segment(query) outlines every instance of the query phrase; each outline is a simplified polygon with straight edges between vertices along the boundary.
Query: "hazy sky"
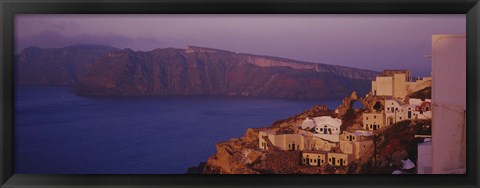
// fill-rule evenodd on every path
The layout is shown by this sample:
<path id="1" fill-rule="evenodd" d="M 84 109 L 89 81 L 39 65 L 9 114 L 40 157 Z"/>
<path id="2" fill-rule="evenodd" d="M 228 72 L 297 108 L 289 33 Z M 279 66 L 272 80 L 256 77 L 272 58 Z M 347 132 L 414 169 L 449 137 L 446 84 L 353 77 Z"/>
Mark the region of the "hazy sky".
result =
<path id="1" fill-rule="evenodd" d="M 16 48 L 17 52 L 28 46 L 49 47 L 62 47 L 77 44 L 99 44 L 108 45 L 119 48 L 130 48 L 135 50 L 148 51 L 158 48 L 174 47 L 183 49 L 190 45 L 224 49 L 230 51 L 282 57 L 296 60 L 348 66 L 379 71 L 386 69 L 411 69 L 416 77 L 430 75 L 431 65 L 431 59 L 423 57 L 431 53 L 431 38 L 433 34 L 457 34 L 466 32 L 466 15 L 60 15 L 56 15 L 17 15 L 15 23 Z"/>

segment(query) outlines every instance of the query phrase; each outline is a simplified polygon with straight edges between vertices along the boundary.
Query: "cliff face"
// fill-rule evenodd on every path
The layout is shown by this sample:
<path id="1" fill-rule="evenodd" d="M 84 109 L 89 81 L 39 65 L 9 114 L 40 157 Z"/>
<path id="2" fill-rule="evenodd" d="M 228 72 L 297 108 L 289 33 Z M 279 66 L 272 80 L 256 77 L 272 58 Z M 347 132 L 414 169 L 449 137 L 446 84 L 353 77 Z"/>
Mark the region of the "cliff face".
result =
<path id="1" fill-rule="evenodd" d="M 91 45 L 79 45 L 62 48 L 53 48 L 45 49 L 33 47 L 24 50 L 16 56 L 16 83 L 24 85 L 68 85 L 75 86 L 78 95 L 104 96 L 132 96 L 155 95 L 213 95 L 256 96 L 307 99 L 322 99 L 343 97 L 353 91 L 364 94 L 370 86 L 370 80 L 374 79 L 376 72 L 365 70 L 339 66 L 303 62 L 281 58 L 231 52 L 223 50 L 199 47 L 189 47 L 185 49 L 157 49 L 147 52 L 133 51 L 129 49 L 120 50 L 112 47 Z"/>
<path id="2" fill-rule="evenodd" d="M 90 70 L 90 66 L 100 57 L 105 55 L 109 52 L 117 49 L 105 46 L 89 45 L 79 45 L 62 48 L 52 48 L 46 49 L 34 47 L 26 48 L 19 54 L 15 56 L 16 81 L 18 84 L 29 85 L 72 85 L 76 83 L 84 77 L 86 73 Z"/>
<path id="3" fill-rule="evenodd" d="M 108 96 L 115 95 L 124 96 L 147 95 L 213 95 L 256 96 L 290 98 L 310 99 L 315 98 L 338 98 L 349 94 L 354 90 L 362 94 L 367 92 L 370 85 L 370 80 L 375 77 L 376 72 L 345 67 L 301 62 L 279 58 L 237 53 L 209 48 L 190 47 L 185 50 L 169 48 L 165 49 L 158 49 L 148 52 L 135 52 L 129 49 L 113 53 L 101 58 L 93 65 L 91 70 L 85 78 L 76 85 L 76 90 L 79 95 L 87 95 Z"/>

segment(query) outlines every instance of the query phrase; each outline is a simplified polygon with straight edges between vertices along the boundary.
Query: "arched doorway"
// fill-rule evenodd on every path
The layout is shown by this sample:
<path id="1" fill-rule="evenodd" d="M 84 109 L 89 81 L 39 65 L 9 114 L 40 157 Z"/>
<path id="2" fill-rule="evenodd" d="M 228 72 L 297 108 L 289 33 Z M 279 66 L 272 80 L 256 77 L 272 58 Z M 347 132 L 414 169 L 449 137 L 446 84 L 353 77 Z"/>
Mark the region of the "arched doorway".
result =
<path id="1" fill-rule="evenodd" d="M 387 118 L 388 120 L 387 119 L 388 125 L 392 125 L 394 122 L 394 118 L 395 117 L 391 116 Z"/>

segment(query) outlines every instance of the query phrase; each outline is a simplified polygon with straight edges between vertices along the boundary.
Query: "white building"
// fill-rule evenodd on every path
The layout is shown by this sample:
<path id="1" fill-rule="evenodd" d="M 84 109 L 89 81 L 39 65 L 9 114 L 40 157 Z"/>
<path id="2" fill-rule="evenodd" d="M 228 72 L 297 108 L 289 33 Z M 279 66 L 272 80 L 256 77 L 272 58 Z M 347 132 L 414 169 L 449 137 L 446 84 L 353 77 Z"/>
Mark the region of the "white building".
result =
<path id="1" fill-rule="evenodd" d="M 335 166 L 345 166 L 349 165 L 350 162 L 353 161 L 353 156 L 350 154 L 340 153 L 330 152 L 327 154 L 328 162 L 326 162 L 330 165 Z"/>
<path id="2" fill-rule="evenodd" d="M 366 112 L 362 114 L 363 122 L 363 129 L 366 130 L 376 130 L 381 128 L 385 126 L 385 114 L 382 112 Z"/>
<path id="3" fill-rule="evenodd" d="M 400 121 L 405 120 L 405 112 L 408 111 L 408 105 L 403 104 L 401 101 L 394 99 L 385 99 L 385 109 L 386 125 L 388 126 Z"/>
<path id="4" fill-rule="evenodd" d="M 299 127 L 302 129 L 310 129 L 315 127 L 315 124 L 313 120 L 307 117 Z"/>
<path id="5" fill-rule="evenodd" d="M 268 146 L 274 146 L 282 150 L 289 150 L 312 151 L 329 151 L 333 148 L 338 146 L 338 141 L 334 142 L 327 140 L 323 139 L 320 137 L 316 136 L 317 134 L 302 130 L 299 130 L 299 133 L 293 134 L 276 134 L 276 131 L 270 130 L 265 130 L 263 131 L 259 131 L 259 148 L 265 150 L 272 149 Z"/>
<path id="6" fill-rule="evenodd" d="M 316 117 L 312 119 L 307 118 L 299 127 L 303 129 L 309 129 L 314 128 L 314 130 L 315 134 L 311 134 L 314 136 L 332 142 L 339 142 L 339 136 L 341 132 L 340 128 L 342 123 L 341 119 L 335 118 L 333 118 L 329 116 L 323 116 L 319 117 Z"/>
<path id="7" fill-rule="evenodd" d="M 372 154 L 373 150 L 372 151 L 373 139 L 373 133 L 372 133 L 368 131 L 362 131 L 358 130 L 360 131 L 350 132 L 344 131 L 342 134 L 340 142 L 340 148 L 343 153 L 347 154 L 351 154 L 354 159 L 358 159 L 363 156 L 366 155 L 368 151 L 369 153 L 368 154 Z"/>
<path id="8" fill-rule="evenodd" d="M 420 174 L 431 174 L 432 172 L 432 143 L 430 138 L 426 138 L 425 140 L 424 138 L 424 142 L 418 144 L 417 151 L 418 149 L 417 166 L 417 173 Z"/>
<path id="9" fill-rule="evenodd" d="M 326 160 L 327 153 L 325 152 L 303 152 L 302 155 L 302 164 L 308 166 L 321 166 L 325 164 L 327 159 Z"/>
<path id="10" fill-rule="evenodd" d="M 409 104 L 414 108 L 413 116 L 415 117 L 412 119 L 431 119 L 432 117 L 432 107 L 431 100 L 429 99 L 421 100 L 423 99 L 410 98 L 409 100 Z"/>
<path id="11" fill-rule="evenodd" d="M 409 94 L 417 91 L 427 87 L 431 85 L 431 77 L 426 77 L 419 79 L 414 80 L 411 75 L 411 72 L 407 70 L 383 70 L 382 74 L 378 75 L 374 81 L 372 81 L 372 94 L 378 96 L 385 96 L 403 100 Z"/>
<path id="12" fill-rule="evenodd" d="M 439 174 L 466 173 L 466 82 L 466 35 L 432 35 L 432 75 L 433 79 L 432 86 L 432 103 L 433 107 L 432 116 L 432 174 Z M 468 125 L 472 127 L 478 125 Z"/>
<path id="13" fill-rule="evenodd" d="M 408 104 L 404 104 L 404 103 L 398 100 L 394 99 L 385 99 L 385 109 L 386 125 L 388 126 L 403 120 L 412 119 L 431 119 L 432 115 L 431 108 L 432 110 L 431 103 L 431 99 L 426 99 L 424 100 L 420 99 L 410 98 Z"/>

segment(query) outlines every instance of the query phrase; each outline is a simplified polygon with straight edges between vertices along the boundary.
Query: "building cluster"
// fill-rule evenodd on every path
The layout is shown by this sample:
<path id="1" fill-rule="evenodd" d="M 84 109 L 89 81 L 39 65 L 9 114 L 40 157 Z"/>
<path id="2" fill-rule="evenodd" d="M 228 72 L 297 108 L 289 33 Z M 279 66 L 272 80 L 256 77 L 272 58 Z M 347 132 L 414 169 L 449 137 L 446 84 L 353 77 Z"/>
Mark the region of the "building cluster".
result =
<path id="1" fill-rule="evenodd" d="M 299 126 L 300 129 L 298 133 L 294 134 L 276 134 L 275 131 L 268 130 L 259 132 L 259 147 L 262 149 L 267 150 L 271 147 L 276 147 L 283 150 L 298 150 L 302 151 L 302 164 L 309 166 L 321 166 L 325 164 L 336 166 L 346 166 L 353 160 L 361 157 L 368 152 L 372 152 L 373 135 L 370 131 L 358 130 L 354 132 L 343 131 L 339 130 L 342 123 L 340 119 L 329 117 L 331 116 L 322 116 L 311 119 L 307 118 Z"/>
<path id="2" fill-rule="evenodd" d="M 466 102 L 465 98 L 466 92 L 466 77 L 466 35 L 432 35 L 432 78 L 428 77 L 413 80 L 410 72 L 405 70 L 386 70 L 372 82 L 372 89 L 370 95 L 376 96 L 379 105 L 374 104 L 373 109 L 368 106 L 369 111 L 363 113 L 362 131 L 346 132 L 339 133 L 336 129 L 339 125 L 333 124 L 323 125 L 329 117 L 319 117 L 305 120 L 300 126 L 297 140 L 290 139 L 294 135 L 288 136 L 278 135 L 273 132 L 264 131 L 260 132 L 260 148 L 265 149 L 275 146 L 285 150 L 302 150 L 302 163 L 311 166 L 320 166 L 325 164 L 340 166 L 347 165 L 354 159 L 362 155 L 371 152 L 372 136 L 372 131 L 408 119 L 431 119 L 434 127 L 431 135 L 415 135 L 416 138 L 424 138 L 422 143 L 418 144 L 418 156 L 416 168 L 418 174 L 466 174 Z M 428 99 L 408 98 L 409 94 L 427 87 L 431 87 L 432 100 Z M 414 169 L 416 165 L 408 159 L 403 161 L 403 170 Z M 338 141 L 326 138 L 338 136 Z M 315 143 L 308 147 L 307 143 Z M 403 172 L 396 170 L 394 174 Z M 434 103 L 436 108 L 431 109 Z"/>
<path id="3" fill-rule="evenodd" d="M 351 161 L 362 158 L 367 153 L 369 157 L 373 152 L 373 147 L 374 131 L 393 124 L 397 122 L 409 119 L 429 119 L 432 117 L 431 110 L 431 103 L 430 99 L 425 99 L 409 98 L 407 103 L 403 102 L 409 94 L 427 87 L 431 86 L 431 78 L 427 77 L 413 81 L 410 72 L 405 70 L 386 70 L 372 82 L 372 91 L 370 94 L 380 101 L 378 107 L 372 110 L 364 112 L 362 116 L 363 120 L 362 130 L 348 131 L 342 131 L 341 128 L 342 123 L 341 119 L 333 118 L 329 116 L 324 116 L 305 119 L 299 126 L 299 133 L 291 134 L 278 134 L 272 130 L 259 131 L 259 148 L 266 150 L 273 149 L 270 147 L 274 147 L 284 150 L 297 151 L 302 151 L 302 164 L 308 166 L 320 166 L 324 165 L 341 166 L 347 166 Z"/>
<path id="4" fill-rule="evenodd" d="M 407 103 L 403 102 L 409 94 L 431 86 L 431 77 L 426 77 L 412 81 L 412 79 L 410 71 L 404 70 L 385 70 L 382 74 L 376 77 L 376 80 L 372 81 L 372 94 L 376 97 L 384 101 L 379 102 L 379 107 L 363 113 L 363 129 L 373 131 L 393 124 L 397 122 L 409 119 L 432 119 L 432 107 L 430 99 L 409 98 Z"/>
<path id="5" fill-rule="evenodd" d="M 430 99 L 422 99 L 410 98 L 407 103 L 403 103 L 402 101 L 394 99 L 389 98 L 385 98 L 384 101 L 385 106 L 384 109 L 374 110 L 367 112 L 363 112 L 363 129 L 373 131 L 391 125 L 400 121 L 412 119 L 432 119 L 432 104 Z"/>
<path id="6" fill-rule="evenodd" d="M 376 96 L 388 96 L 392 97 L 396 99 L 404 100 L 409 94 L 430 86 L 431 86 L 432 81 L 431 77 L 425 77 L 421 78 L 413 79 L 410 71 L 406 70 L 384 70 L 380 75 L 379 74 L 373 82 L 372 80 L 372 94 Z"/>

